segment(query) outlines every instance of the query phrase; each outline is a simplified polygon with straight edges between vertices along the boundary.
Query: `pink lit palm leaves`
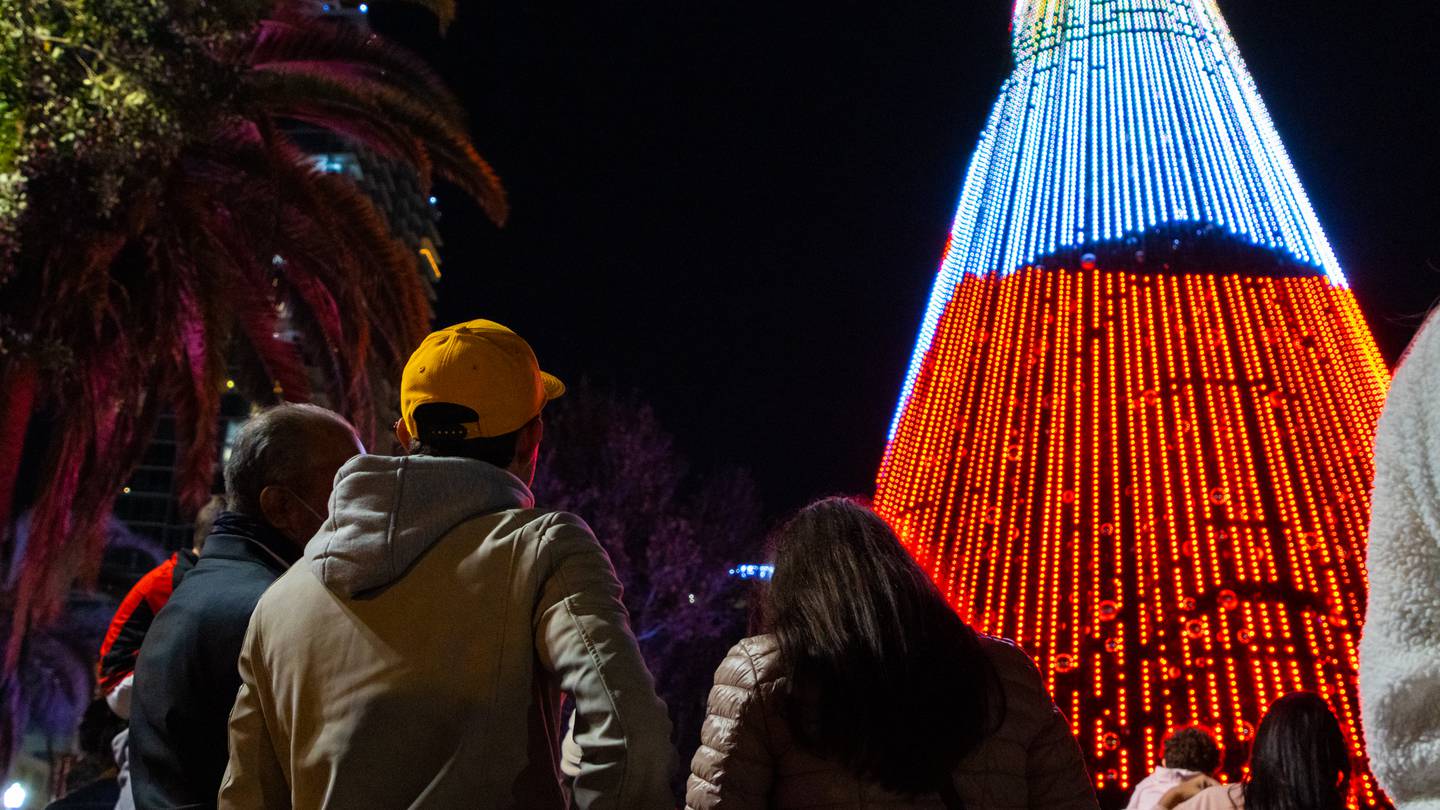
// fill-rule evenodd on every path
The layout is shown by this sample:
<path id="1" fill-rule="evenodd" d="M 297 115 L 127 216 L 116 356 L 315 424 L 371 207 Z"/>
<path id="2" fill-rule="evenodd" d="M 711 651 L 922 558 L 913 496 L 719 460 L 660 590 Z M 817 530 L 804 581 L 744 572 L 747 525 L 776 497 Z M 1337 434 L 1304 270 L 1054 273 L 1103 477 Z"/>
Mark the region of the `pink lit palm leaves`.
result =
<path id="1" fill-rule="evenodd" d="M 25 120 L 24 109 L 39 110 L 37 95 L 67 92 L 63 81 L 24 77 L 22 105 L 8 104 L 9 124 L 31 134 L 19 143 L 20 159 L 0 148 L 0 180 L 19 180 L 23 205 L 0 206 L 0 333 L 0 527 L 8 526 L 20 507 L 32 509 L 27 547 L 0 554 L 19 575 L 0 605 L 12 618 L 3 672 L 12 671 L 25 629 L 52 617 L 71 582 L 94 571 L 101 528 L 164 408 L 172 408 L 182 429 L 180 471 L 185 499 L 198 505 L 211 482 L 219 407 L 228 363 L 240 363 L 238 382 L 256 399 L 306 400 L 312 396 L 310 368 L 318 370 L 332 402 L 362 426 L 373 424 L 372 379 L 394 375 L 429 326 L 429 306 L 413 252 L 393 237 L 383 216 L 349 178 L 317 172 L 288 134 L 296 123 L 327 131 L 415 169 L 426 189 L 433 178 L 448 181 L 476 199 L 495 222 L 504 221 L 506 204 L 501 184 L 470 142 L 458 102 L 421 61 L 364 31 L 314 13 L 309 3 L 223 1 L 207 16 L 190 0 L 91 3 L 86 0 L 40 0 L 80 31 L 122 32 L 104 45 L 77 45 L 19 14 L 18 32 L 42 43 L 28 55 L 38 71 L 59 70 L 54 48 L 69 47 L 86 74 L 70 88 L 77 96 L 107 77 L 107 56 L 129 84 L 113 118 L 121 135 L 134 109 L 154 111 L 128 151 L 98 138 L 67 138 L 47 122 Z M 281 334 L 281 318 L 304 335 L 304 352 Z M 445 24 L 454 3 L 426 2 Z M 85 98 L 48 99 L 52 106 L 85 107 Z M 115 25 L 116 9 L 134 3 L 135 13 Z M 102 108 L 83 123 L 113 122 Z"/>

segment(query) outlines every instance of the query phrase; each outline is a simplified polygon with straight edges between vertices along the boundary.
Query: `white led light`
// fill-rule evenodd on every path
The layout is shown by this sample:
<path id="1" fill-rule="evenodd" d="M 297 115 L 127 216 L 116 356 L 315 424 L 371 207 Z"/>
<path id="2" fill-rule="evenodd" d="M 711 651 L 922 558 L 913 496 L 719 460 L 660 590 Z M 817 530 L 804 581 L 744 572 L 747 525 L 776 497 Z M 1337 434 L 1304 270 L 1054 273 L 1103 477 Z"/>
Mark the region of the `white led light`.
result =
<path id="1" fill-rule="evenodd" d="M 968 168 L 952 227 L 891 427 L 892 439 L 947 304 L 965 274 L 1008 274 L 1057 252 L 1174 225 L 1206 225 L 1285 255 L 1342 288 L 1348 284 L 1214 0 L 1018 0 L 1013 19 L 1014 70 L 1003 85 Z"/>
<path id="2" fill-rule="evenodd" d="M 5 790 L 3 794 L 3 807 L 7 810 L 16 810 L 23 807 L 28 797 L 28 792 L 19 782 L 12 782 Z"/>

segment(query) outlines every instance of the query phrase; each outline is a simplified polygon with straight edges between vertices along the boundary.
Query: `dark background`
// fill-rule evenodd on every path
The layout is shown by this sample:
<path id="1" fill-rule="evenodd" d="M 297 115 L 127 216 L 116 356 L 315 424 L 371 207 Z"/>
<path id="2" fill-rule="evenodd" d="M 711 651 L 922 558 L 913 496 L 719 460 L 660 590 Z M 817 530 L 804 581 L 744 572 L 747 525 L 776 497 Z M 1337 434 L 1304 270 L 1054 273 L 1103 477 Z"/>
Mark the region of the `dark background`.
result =
<path id="1" fill-rule="evenodd" d="M 643 392 L 699 470 L 737 463 L 752 469 L 771 518 L 823 493 L 868 493 L 970 153 L 1008 67 L 1009 1 L 811 2 L 467 2 L 444 40 L 418 12 L 376 12 L 375 26 L 424 53 L 464 99 L 477 143 L 509 189 L 514 212 L 507 228 L 496 230 L 457 192 L 439 190 L 445 265 L 437 310 L 442 324 L 482 316 L 505 322 L 530 339 L 545 366 L 571 381 L 582 377 Z M 1220 4 L 1385 354 L 1393 363 L 1440 290 L 1440 5 L 1430 2 L 1318 4 L 1299 0 L 1224 0 Z"/>

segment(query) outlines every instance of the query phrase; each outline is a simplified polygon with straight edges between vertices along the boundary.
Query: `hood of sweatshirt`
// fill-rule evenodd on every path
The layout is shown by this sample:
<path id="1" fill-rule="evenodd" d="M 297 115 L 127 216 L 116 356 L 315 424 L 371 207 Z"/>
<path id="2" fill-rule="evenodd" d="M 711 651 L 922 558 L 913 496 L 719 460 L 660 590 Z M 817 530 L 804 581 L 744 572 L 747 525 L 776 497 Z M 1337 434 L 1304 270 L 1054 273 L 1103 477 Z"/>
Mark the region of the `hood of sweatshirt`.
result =
<path id="1" fill-rule="evenodd" d="M 482 461 L 452 457 L 358 455 L 339 469 L 329 504 L 329 517 L 307 547 L 310 569 L 329 590 L 347 599 L 398 581 L 418 558 L 457 525 L 474 517 L 503 510 L 533 507 L 534 499 L 526 484 L 512 473 Z"/>

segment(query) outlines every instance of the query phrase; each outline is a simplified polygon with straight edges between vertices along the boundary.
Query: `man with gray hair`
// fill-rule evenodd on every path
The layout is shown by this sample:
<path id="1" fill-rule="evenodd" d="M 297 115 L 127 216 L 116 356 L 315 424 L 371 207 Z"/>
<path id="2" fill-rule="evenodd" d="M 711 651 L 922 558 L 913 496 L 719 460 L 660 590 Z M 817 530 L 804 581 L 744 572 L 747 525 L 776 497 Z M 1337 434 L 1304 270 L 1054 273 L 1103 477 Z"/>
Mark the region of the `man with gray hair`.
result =
<path id="1" fill-rule="evenodd" d="M 227 760 L 227 719 L 241 682 L 236 663 L 250 618 L 263 591 L 302 556 L 305 545 L 325 520 L 335 473 L 345 461 L 364 450 L 353 427 L 339 415 L 314 405 L 285 404 L 256 414 L 241 427 L 224 468 L 227 510 L 217 517 L 200 558 L 156 617 L 144 640 L 135 668 L 130 735 L 132 781 L 135 806 L 140 809 L 214 807 Z"/>

